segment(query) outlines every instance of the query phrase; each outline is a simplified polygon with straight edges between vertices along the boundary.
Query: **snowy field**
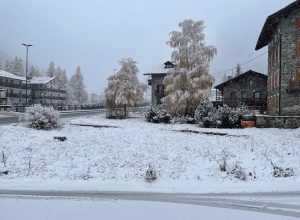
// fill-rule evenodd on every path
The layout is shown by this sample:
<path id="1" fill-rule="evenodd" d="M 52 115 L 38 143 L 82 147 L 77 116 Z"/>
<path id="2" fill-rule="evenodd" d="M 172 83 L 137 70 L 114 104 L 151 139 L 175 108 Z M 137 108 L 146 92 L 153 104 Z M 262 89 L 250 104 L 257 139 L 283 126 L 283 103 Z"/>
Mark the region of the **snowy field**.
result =
<path id="1" fill-rule="evenodd" d="M 204 220 L 208 219 L 213 220 L 225 219 L 236 220 L 250 220 L 254 219 L 259 220 L 292 220 L 297 218 L 245 211 L 216 208 L 193 205 L 174 204 L 168 203 L 131 201 L 113 200 L 104 201 L 98 200 L 75 200 L 71 199 L 67 200 L 28 198 L 16 199 L 18 198 L 0 198 L 0 203 L 1 219 L 6 220 L 12 219 L 17 220 L 29 219 L 32 220 L 43 220 L 50 219 L 63 220 L 67 219 L 78 220 L 87 219 L 91 220 L 98 219 L 102 219 L 125 220 L 123 219 L 138 220 L 142 219 L 145 220 L 180 220 L 184 219 L 195 220 Z M 16 212 L 11 210 L 19 210 Z"/>
<path id="2" fill-rule="evenodd" d="M 62 129 L 50 131 L 39 131 L 28 128 L 21 124 L 6 125 L 0 126 L 0 170 L 8 170 L 10 174 L 0 176 L 0 189 L 61 189 L 70 190 L 74 189 L 99 190 L 147 191 L 172 192 L 191 192 L 195 193 L 218 192 L 246 192 L 269 191 L 300 191 L 300 129 L 293 130 L 285 129 L 204 129 L 194 125 L 152 124 L 145 122 L 144 118 L 138 116 L 125 120 L 106 120 L 103 115 L 99 115 L 69 120 L 65 120 Z M 228 171 L 237 164 L 244 170 L 247 175 L 246 181 L 239 180 L 232 175 L 220 171 L 219 163 L 226 152 Z M 270 160 L 276 165 L 285 168 L 293 168 L 295 176 L 286 178 L 277 178 L 272 175 L 273 169 Z M 149 164 L 153 165 L 158 173 L 159 177 L 154 183 L 146 183 L 144 177 Z M 54 136 L 66 136 L 67 140 L 63 142 L 54 140 Z M 79 125 L 99 125 L 99 127 L 77 126 Z M 206 132 L 217 132 L 222 134 L 212 134 Z M 186 129 L 190 132 L 181 132 Z M 112 127 L 100 127 L 106 125 Z"/>

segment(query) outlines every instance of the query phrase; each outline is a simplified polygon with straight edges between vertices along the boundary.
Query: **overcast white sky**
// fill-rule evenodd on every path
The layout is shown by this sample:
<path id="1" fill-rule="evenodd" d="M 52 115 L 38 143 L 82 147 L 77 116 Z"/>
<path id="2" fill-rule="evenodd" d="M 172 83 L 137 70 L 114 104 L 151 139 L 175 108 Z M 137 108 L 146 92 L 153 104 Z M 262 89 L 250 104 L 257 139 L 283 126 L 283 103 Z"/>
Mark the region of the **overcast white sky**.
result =
<path id="1" fill-rule="evenodd" d="M 242 63 L 265 52 L 266 48 L 259 51 L 254 50 L 259 34 L 267 16 L 275 12 L 294 0 L 255 0 L 249 1 L 231 0 L 108 0 L 5 0 L 0 0 L 0 57 L 5 58 L 19 56 L 25 58 L 25 49 L 20 43 L 31 43 L 35 45 L 30 50 L 30 63 L 46 70 L 50 61 L 66 69 L 69 75 L 73 73 L 77 65 L 81 66 L 85 79 L 85 83 L 89 92 L 101 93 L 106 85 L 106 79 L 118 65 L 118 61 L 123 57 L 131 57 L 137 61 L 140 72 L 140 78 L 145 79 L 141 74 L 170 59 L 171 50 L 165 43 L 168 39 L 170 31 L 178 29 L 178 23 L 185 19 L 204 20 L 206 27 L 205 33 L 207 43 L 215 46 L 218 50 L 218 54 L 211 65 L 211 73 L 218 79 L 222 78 L 223 73 L 215 74 L 220 71 L 236 66 L 238 62 Z M 267 55 L 242 67 L 243 70 L 252 69 L 266 73 Z"/>

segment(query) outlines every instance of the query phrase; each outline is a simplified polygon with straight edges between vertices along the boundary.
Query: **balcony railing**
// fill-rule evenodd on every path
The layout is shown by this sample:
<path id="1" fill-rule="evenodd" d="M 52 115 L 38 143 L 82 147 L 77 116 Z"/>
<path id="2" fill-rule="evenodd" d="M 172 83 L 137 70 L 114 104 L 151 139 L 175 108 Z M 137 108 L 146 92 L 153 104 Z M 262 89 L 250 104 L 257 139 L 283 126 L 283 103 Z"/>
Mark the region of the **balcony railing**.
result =
<path id="1" fill-rule="evenodd" d="M 0 81 L 0 86 L 12 88 L 26 89 L 26 86 L 23 84 L 21 84 L 17 83 L 19 84 L 13 83 L 12 83 Z"/>
<path id="2" fill-rule="evenodd" d="M 29 83 L 27 88 L 34 91 L 47 91 L 51 92 L 66 93 L 66 90 L 63 90 L 51 88 L 46 88 L 34 87 L 31 85 Z M 22 83 L 22 84 L 11 83 L 7 82 L 0 81 L 0 86 L 11 88 L 26 89 L 26 85 Z"/>

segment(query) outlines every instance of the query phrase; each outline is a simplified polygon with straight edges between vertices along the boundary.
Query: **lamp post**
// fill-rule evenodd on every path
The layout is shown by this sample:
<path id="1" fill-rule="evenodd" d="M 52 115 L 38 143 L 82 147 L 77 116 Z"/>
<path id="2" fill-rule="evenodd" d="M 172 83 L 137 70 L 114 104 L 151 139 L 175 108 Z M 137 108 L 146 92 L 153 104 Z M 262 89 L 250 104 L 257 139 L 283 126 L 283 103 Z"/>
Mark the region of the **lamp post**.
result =
<path id="1" fill-rule="evenodd" d="M 28 84 L 27 86 L 28 82 L 28 47 L 30 47 L 34 45 L 22 43 L 22 45 L 26 47 L 26 71 L 25 69 L 26 75 L 26 81 L 25 79 L 26 83 L 26 107 L 28 104 L 27 96 Z"/>

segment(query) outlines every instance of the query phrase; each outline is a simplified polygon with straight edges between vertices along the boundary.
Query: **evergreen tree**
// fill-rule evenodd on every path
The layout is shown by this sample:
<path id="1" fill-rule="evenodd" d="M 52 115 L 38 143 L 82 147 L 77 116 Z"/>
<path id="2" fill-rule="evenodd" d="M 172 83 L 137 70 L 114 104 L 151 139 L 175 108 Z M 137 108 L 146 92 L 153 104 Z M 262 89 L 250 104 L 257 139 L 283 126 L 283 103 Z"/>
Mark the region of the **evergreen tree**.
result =
<path id="1" fill-rule="evenodd" d="M 55 65 L 53 61 L 51 61 L 47 70 L 47 76 L 49 77 L 53 77 L 57 75 L 56 72 Z"/>
<path id="2" fill-rule="evenodd" d="M 56 75 L 63 84 L 67 84 L 68 82 L 68 80 L 67 76 L 66 71 L 61 68 L 62 67 L 57 66 L 55 73 L 55 77 Z"/>
<path id="3" fill-rule="evenodd" d="M 31 66 L 28 71 L 28 77 L 31 78 L 36 77 L 40 77 L 42 75 L 39 70 L 39 69 L 33 66 Z"/>
<path id="4" fill-rule="evenodd" d="M 82 74 L 81 71 L 80 67 L 78 66 L 74 75 L 73 74 L 70 80 L 70 85 L 73 90 L 75 98 L 76 103 L 81 104 L 83 104 L 88 101 L 88 95 L 85 89 L 85 86 L 83 82 L 84 79 Z"/>
<path id="5" fill-rule="evenodd" d="M 65 68 L 61 73 L 59 79 L 60 77 L 61 82 L 65 84 L 67 84 L 69 80 L 68 79 L 67 74 Z"/>

